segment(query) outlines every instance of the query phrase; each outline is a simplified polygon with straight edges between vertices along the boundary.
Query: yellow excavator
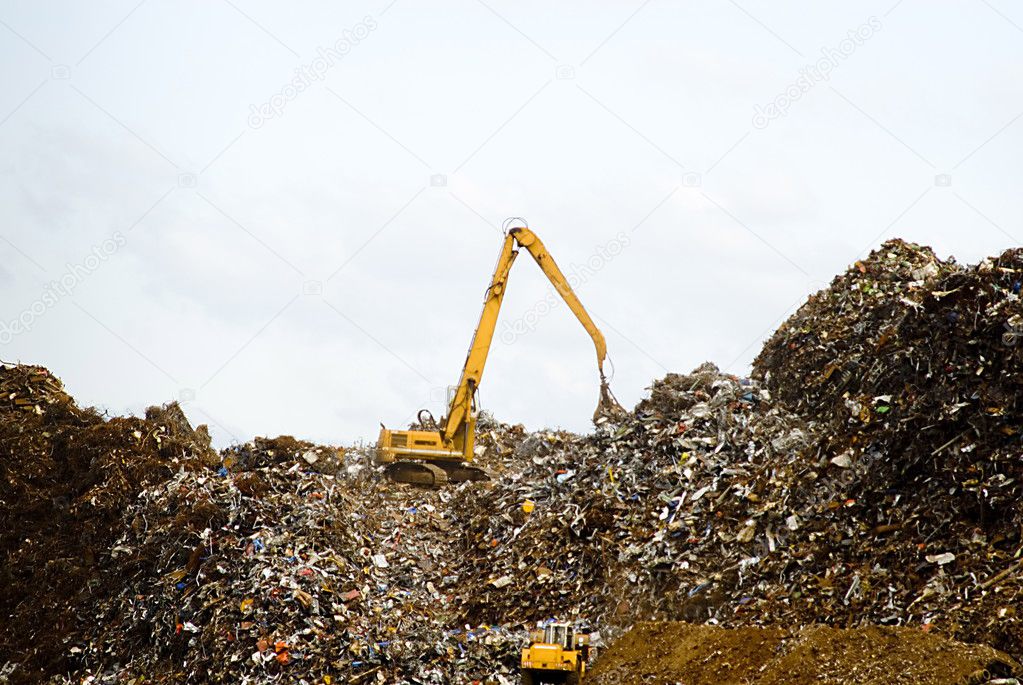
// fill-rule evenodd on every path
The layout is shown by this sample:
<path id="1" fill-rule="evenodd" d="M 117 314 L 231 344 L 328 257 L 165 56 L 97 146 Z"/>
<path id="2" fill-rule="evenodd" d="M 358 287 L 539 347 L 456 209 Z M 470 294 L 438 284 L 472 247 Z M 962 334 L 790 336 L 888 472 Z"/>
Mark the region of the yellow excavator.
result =
<path id="1" fill-rule="evenodd" d="M 473 465 L 477 409 L 476 396 L 493 337 L 510 270 L 520 248 L 526 248 L 593 340 L 596 351 L 600 385 L 600 397 L 595 419 L 601 416 L 614 417 L 625 413 L 611 393 L 603 368 L 606 355 L 605 338 L 583 307 L 566 278 L 537 236 L 527 227 L 514 227 L 507 231 L 491 282 L 486 291 L 482 313 L 467 354 L 459 382 L 450 401 L 446 415 L 438 424 L 426 409 L 418 412 L 420 430 L 391 430 L 382 425 L 376 449 L 376 462 L 385 465 L 388 477 L 393 481 L 433 487 L 439 487 L 449 482 L 490 479 L 485 471 Z"/>

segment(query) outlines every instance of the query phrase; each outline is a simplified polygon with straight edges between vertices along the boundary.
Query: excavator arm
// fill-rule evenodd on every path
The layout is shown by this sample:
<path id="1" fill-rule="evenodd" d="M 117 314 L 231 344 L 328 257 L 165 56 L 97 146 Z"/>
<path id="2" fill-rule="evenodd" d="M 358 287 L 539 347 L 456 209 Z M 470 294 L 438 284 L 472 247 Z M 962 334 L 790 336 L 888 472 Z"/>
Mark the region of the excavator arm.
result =
<path id="1" fill-rule="evenodd" d="M 596 326 L 572 289 L 567 279 L 536 234 L 527 228 L 517 227 L 507 232 L 490 285 L 486 291 L 482 313 L 471 343 L 457 388 L 442 429 L 445 442 L 449 442 L 468 427 L 467 417 L 471 416 L 473 399 L 480 382 L 493 338 L 511 267 L 521 246 L 528 251 L 590 336 L 594 344 L 601 384 L 600 399 L 595 417 L 623 411 L 611 394 L 604 372 L 603 365 L 606 358 L 606 344 L 603 334 Z"/>
<path id="2" fill-rule="evenodd" d="M 594 418 L 602 416 L 614 417 L 625 413 L 611 393 L 603 369 L 606 353 L 605 339 L 581 304 L 564 275 L 537 236 L 527 228 L 518 227 L 510 229 L 505 236 L 492 279 L 485 295 L 481 316 L 468 351 L 459 382 L 447 412 L 439 427 L 430 422 L 415 430 L 391 430 L 382 426 L 376 449 L 376 462 L 386 465 L 388 476 L 395 481 L 437 487 L 449 481 L 480 480 L 489 478 L 483 470 L 472 466 L 476 423 L 474 402 L 491 345 L 510 270 L 521 248 L 526 248 L 594 341 L 600 380 L 600 399 Z"/>

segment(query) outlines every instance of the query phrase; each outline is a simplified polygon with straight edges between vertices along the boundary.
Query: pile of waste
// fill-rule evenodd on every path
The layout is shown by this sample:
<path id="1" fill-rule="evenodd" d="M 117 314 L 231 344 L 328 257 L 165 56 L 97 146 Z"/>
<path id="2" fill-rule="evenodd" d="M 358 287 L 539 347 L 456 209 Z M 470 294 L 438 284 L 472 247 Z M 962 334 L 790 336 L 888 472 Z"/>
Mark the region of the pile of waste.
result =
<path id="1" fill-rule="evenodd" d="M 754 685 L 951 685 L 1019 682 L 1012 678 L 1021 674 L 1021 666 L 1004 654 L 985 646 L 969 645 L 906 628 L 878 628 L 840 629 L 816 625 L 799 629 L 771 628 L 724 629 L 719 627 L 679 623 L 639 623 L 600 656 L 588 681 L 596 685 L 628 685 L 639 682 L 655 685 L 716 685 L 720 683 L 743 683 Z"/>
<path id="2" fill-rule="evenodd" d="M 613 631 L 639 619 L 710 621 L 728 626 L 809 624 L 913 626 L 1023 655 L 1023 630 L 1017 608 L 1023 595 L 1023 453 L 1021 415 L 1015 403 L 1023 378 L 1015 332 L 1023 263 L 1015 250 L 970 268 L 938 261 L 928 249 L 893 240 L 814 297 L 779 329 L 755 364 L 758 380 L 731 378 L 707 364 L 686 376 L 671 374 L 651 386 L 650 395 L 615 429 L 580 438 L 541 432 L 521 443 L 517 456 L 525 471 L 505 474 L 488 492 L 467 494 L 455 509 L 464 520 L 467 556 L 493 551 L 491 563 L 479 566 L 460 601 L 468 620 L 536 620 L 559 612 Z"/>
<path id="3" fill-rule="evenodd" d="M 0 364 L 0 522 L 0 558 L 4 559 L 0 571 L 0 641 L 8 655 L 16 655 L 28 671 L 62 669 L 66 653 L 62 642 L 81 628 L 78 612 L 93 603 L 94 597 L 117 591 L 119 566 L 113 558 L 112 544 L 123 523 L 122 512 L 145 484 L 163 482 L 180 469 L 203 469 L 219 462 L 204 426 L 193 432 L 177 404 L 150 408 L 145 419 L 131 417 L 106 419 L 93 410 L 79 408 L 58 380 L 43 367 Z"/>
<path id="4" fill-rule="evenodd" d="M 1017 655 L 1023 652 L 1023 632 L 1016 612 L 1023 592 L 1023 415 L 1016 399 L 1023 396 L 1023 348 L 1017 344 L 1023 331 L 1023 250 L 1016 249 L 969 267 L 939 260 L 929 248 L 892 240 L 854 266 L 802 306 L 767 342 L 753 368 L 776 399 L 811 423 L 817 441 L 813 460 L 805 464 L 813 523 L 788 539 L 804 582 L 793 581 L 785 590 L 792 598 L 794 620 L 829 617 L 835 620 L 934 625 L 966 640 L 987 642 Z"/>
<path id="5" fill-rule="evenodd" d="M 79 407 L 42 367 L 0 367 L 0 515 L 14 524 L 1 529 L 0 681 L 111 682 L 378 682 L 382 683 L 513 682 L 528 629 L 547 619 L 567 620 L 612 640 L 640 620 L 707 622 L 738 629 L 761 625 L 789 631 L 810 624 L 904 626 L 921 640 L 941 635 L 991 645 L 1017 658 L 1023 655 L 1023 626 L 1017 611 L 1023 592 L 1023 421 L 1014 400 L 1021 392 L 1023 252 L 1012 251 L 969 268 L 940 260 L 928 249 L 892 240 L 813 297 L 767 341 L 750 379 L 723 373 L 712 364 L 657 380 L 632 412 L 585 435 L 504 425 L 485 415 L 478 422 L 476 457 L 494 478 L 431 491 L 387 483 L 364 451 L 316 445 L 289 437 L 259 438 L 214 454 L 204 427 L 192 430 L 177 404 L 149 409 L 145 418 L 109 418 Z"/>
<path id="6" fill-rule="evenodd" d="M 785 463 L 799 461 L 808 441 L 801 420 L 771 406 L 767 394 L 756 383 L 720 373 L 712 364 L 705 364 L 689 375 L 670 374 L 653 385 L 651 393 L 621 425 L 585 437 L 553 432 L 535 433 L 519 444 L 515 456 L 521 467 L 477 488 L 459 490 L 452 510 L 465 533 L 465 558 L 486 558 L 488 562 L 468 567 L 460 601 L 466 621 L 533 621 L 559 615 L 601 625 L 627 625 L 637 617 L 708 619 L 722 600 L 723 576 L 742 576 L 752 564 L 746 551 L 758 537 L 785 526 L 786 509 L 772 505 L 760 512 L 760 493 L 784 476 Z"/>
<path id="7" fill-rule="evenodd" d="M 496 626 L 467 630 L 452 626 L 452 612 L 447 596 L 454 581 L 447 541 L 451 526 L 443 508 L 444 494 L 407 489 L 394 492 L 378 483 L 352 479 L 343 464 L 324 473 L 321 465 L 337 460 L 337 452 L 286 437 L 260 440 L 224 452 L 224 464 L 215 472 L 182 472 L 142 492 L 124 516 L 132 522 L 111 548 L 122 561 L 124 587 L 80 617 L 94 627 L 70 647 L 75 668 L 117 683 L 183 678 L 189 682 L 261 682 L 280 678 L 317 683 L 386 682 L 450 683 L 512 673 L 523 634 Z"/>

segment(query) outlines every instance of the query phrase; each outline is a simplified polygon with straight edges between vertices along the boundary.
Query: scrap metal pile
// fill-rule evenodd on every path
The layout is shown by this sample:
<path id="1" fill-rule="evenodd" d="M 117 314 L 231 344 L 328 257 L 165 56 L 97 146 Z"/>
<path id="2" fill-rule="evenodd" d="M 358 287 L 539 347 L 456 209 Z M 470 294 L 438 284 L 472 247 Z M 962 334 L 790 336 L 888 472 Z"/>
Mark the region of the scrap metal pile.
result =
<path id="1" fill-rule="evenodd" d="M 209 436 L 204 427 L 193 432 L 177 404 L 151 408 L 146 418 L 105 418 L 95 411 L 77 407 L 58 379 L 42 367 L 0 365 L 0 522 L 0 589 L 0 643 L 3 649 L 0 661 L 26 664 L 20 671 L 25 682 L 38 682 L 39 674 L 61 670 L 67 649 L 63 642 L 83 627 L 77 610 L 92 603 L 92 598 L 119 591 L 121 564 L 111 558 L 111 545 L 124 522 L 121 512 L 133 502 L 140 486 L 165 481 L 181 468 L 200 470 L 215 466 L 220 459 L 209 447 Z"/>
<path id="2" fill-rule="evenodd" d="M 815 424 L 816 459 L 804 469 L 814 471 L 815 521 L 789 543 L 807 581 L 796 588 L 804 597 L 792 600 L 801 617 L 823 613 L 838 620 L 933 625 L 968 640 L 987 642 L 1016 655 L 1023 653 L 1023 632 L 1017 613 L 1023 589 L 1023 508 L 1023 416 L 1018 400 L 1023 394 L 1023 346 L 1017 344 L 1023 331 L 1023 250 L 1017 248 L 969 267 L 937 259 L 929 248 L 892 240 L 809 300 L 767 343 L 753 366 L 773 395 Z M 840 602 L 820 602 L 819 596 L 838 598 Z"/>
<path id="3" fill-rule="evenodd" d="M 81 617 L 98 628 L 70 648 L 82 666 L 104 665 L 113 680 L 166 676 L 167 665 L 190 682 L 213 682 L 307 678 L 310 682 L 395 681 L 401 676 L 420 683 L 459 682 L 511 672 L 515 650 L 523 638 L 497 627 L 468 631 L 457 628 L 446 595 L 452 581 L 446 536 L 451 526 L 442 508 L 446 494 L 417 491 L 390 493 L 385 485 L 358 477 L 359 464 L 341 467 L 336 451 L 284 437 L 225 450 L 224 465 L 214 473 L 182 472 L 142 493 L 126 514 L 133 523 L 112 549 L 131 561 L 122 590 Z"/>
<path id="4" fill-rule="evenodd" d="M 710 364 L 659 380 L 631 414 L 584 436 L 480 422 L 477 452 L 495 479 L 429 491 L 386 483 L 364 455 L 283 438 L 258 440 L 213 455 L 203 427 L 193 431 L 174 404 L 138 418 L 108 419 L 77 407 L 44 368 L 0 367 L 0 514 L 14 523 L 0 532 L 3 556 L 0 682 L 82 682 L 264 682 L 280 676 L 291 682 L 514 682 L 518 650 L 535 621 L 562 618 L 612 637 L 641 619 L 709 621 L 724 625 L 900 625 L 990 644 L 1018 658 L 1023 652 L 1023 635 L 1016 609 L 1023 583 L 1021 416 L 1015 402 L 1021 383 L 1023 253 L 1011 252 L 971 268 L 938 260 L 928 249 L 892 240 L 813 297 L 766 343 L 749 380 L 725 374 Z"/>
<path id="5" fill-rule="evenodd" d="M 489 589 L 462 598 L 467 617 L 489 620 L 502 616 L 526 620 L 569 606 L 584 619 L 614 626 L 645 618 L 707 620 L 730 626 L 765 624 L 910 625 L 992 645 L 1017 656 L 1023 653 L 1023 632 L 1017 611 L 1023 588 L 1023 447 L 1019 406 L 1023 377 L 1019 345 L 1023 251 L 1011 251 L 970 268 L 939 260 L 926 248 L 892 240 L 813 297 L 768 341 L 754 368 L 762 382 L 729 378 L 707 364 L 688 376 L 668 375 L 616 431 L 565 441 L 562 437 L 529 461 L 524 474 L 509 474 L 473 508 L 468 498 L 457 510 L 473 512 L 464 524 L 476 554 L 489 547 L 499 551 L 472 584 Z"/>
<path id="6" fill-rule="evenodd" d="M 785 510 L 773 501 L 760 502 L 756 493 L 785 476 L 779 466 L 800 460 L 808 438 L 799 419 L 770 405 L 765 392 L 755 383 L 723 374 L 707 363 L 689 375 L 669 374 L 621 425 L 584 437 L 538 432 L 519 445 L 517 460 L 523 467 L 506 475 L 484 492 L 461 489 L 455 510 L 467 534 L 465 556 L 488 556 L 489 563 L 469 569 L 460 603 L 468 620 L 534 620 L 565 612 L 600 625 L 626 624 L 637 617 L 687 617 L 696 621 L 712 617 L 710 609 L 723 602 L 722 589 L 757 565 L 747 552 L 757 536 L 785 525 Z"/>

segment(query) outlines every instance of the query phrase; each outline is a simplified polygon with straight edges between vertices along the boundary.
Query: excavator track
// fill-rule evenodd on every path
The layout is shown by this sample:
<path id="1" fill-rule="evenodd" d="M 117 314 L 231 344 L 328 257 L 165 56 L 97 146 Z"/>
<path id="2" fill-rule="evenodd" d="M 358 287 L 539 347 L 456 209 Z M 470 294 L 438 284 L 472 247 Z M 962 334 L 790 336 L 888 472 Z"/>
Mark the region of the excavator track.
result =
<path id="1" fill-rule="evenodd" d="M 488 472 L 481 468 L 465 464 L 447 463 L 436 464 L 446 472 L 448 481 L 454 483 L 458 483 L 466 481 L 487 481 L 492 479 Z"/>
<path id="2" fill-rule="evenodd" d="M 447 472 L 443 469 L 430 463 L 421 462 L 399 461 L 386 466 L 385 473 L 388 479 L 394 482 L 416 485 L 433 488 L 440 488 L 447 484 L 449 480 Z"/>

